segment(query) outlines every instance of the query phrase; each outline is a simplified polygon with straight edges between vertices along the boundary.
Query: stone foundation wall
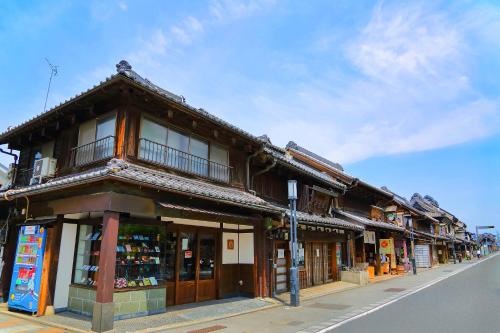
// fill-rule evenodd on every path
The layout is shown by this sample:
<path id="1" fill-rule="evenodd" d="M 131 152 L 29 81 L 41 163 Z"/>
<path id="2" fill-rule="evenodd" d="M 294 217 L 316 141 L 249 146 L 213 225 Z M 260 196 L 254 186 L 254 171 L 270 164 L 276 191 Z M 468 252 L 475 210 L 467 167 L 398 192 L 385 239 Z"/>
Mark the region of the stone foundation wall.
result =
<path id="1" fill-rule="evenodd" d="M 144 289 L 119 292 L 115 292 L 113 296 L 114 308 L 114 315 L 115 319 L 123 319 L 159 313 L 166 311 L 166 288 L 154 288 L 150 289 Z M 88 316 L 92 316 L 94 303 L 96 298 L 96 293 L 95 289 L 89 289 L 76 286 L 70 286 L 69 291 L 68 310 Z"/>

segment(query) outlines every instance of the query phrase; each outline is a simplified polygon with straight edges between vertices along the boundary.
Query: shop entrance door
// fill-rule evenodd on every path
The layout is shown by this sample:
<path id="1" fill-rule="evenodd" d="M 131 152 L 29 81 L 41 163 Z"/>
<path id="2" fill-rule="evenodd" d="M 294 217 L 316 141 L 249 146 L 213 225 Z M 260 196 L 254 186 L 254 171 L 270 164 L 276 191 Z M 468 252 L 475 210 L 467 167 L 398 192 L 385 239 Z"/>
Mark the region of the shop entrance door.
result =
<path id="1" fill-rule="evenodd" d="M 196 284 L 195 286 L 197 269 L 196 260 L 197 252 L 197 241 L 195 232 L 183 231 L 179 233 L 178 249 L 178 283 L 176 293 L 176 304 L 181 304 L 195 302 L 196 300 Z"/>
<path id="2" fill-rule="evenodd" d="M 335 256 L 336 260 L 336 268 L 337 280 L 340 280 L 342 267 L 342 243 L 340 242 L 336 242 L 336 248 L 335 246 L 336 252 Z"/>
<path id="3" fill-rule="evenodd" d="M 279 293 L 288 291 L 288 259 L 287 261 L 288 255 L 288 242 L 280 242 L 276 244 L 276 258 L 275 281 L 275 289 L 276 293 Z"/>
<path id="4" fill-rule="evenodd" d="M 216 264 L 216 232 L 191 230 L 187 231 L 181 230 L 179 233 L 177 257 L 177 281 L 175 304 L 182 304 L 210 300 L 216 298 L 216 276 L 215 272 Z"/>
<path id="5" fill-rule="evenodd" d="M 324 283 L 323 264 L 323 244 L 321 243 L 313 243 L 312 246 L 312 255 L 313 261 L 312 259 L 313 267 L 313 285 L 319 285 Z"/>

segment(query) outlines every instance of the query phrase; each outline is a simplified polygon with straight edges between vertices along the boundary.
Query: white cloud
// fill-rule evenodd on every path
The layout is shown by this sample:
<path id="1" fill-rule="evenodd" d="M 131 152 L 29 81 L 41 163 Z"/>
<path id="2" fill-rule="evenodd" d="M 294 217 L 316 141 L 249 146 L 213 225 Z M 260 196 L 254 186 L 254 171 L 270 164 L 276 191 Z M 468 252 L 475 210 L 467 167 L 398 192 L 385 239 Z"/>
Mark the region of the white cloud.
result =
<path id="1" fill-rule="evenodd" d="M 423 6 L 377 6 L 373 11 L 371 19 L 355 38 L 344 47 L 346 58 L 358 72 L 340 81 L 327 75 L 311 77 L 289 93 L 274 95 L 271 103 L 256 105 L 264 114 L 272 114 L 278 109 L 287 110 L 286 122 L 282 122 L 277 130 L 275 125 L 263 126 L 273 140 L 282 145 L 291 139 L 336 161 L 351 162 L 377 156 L 433 149 L 461 143 L 487 136 L 500 131 L 500 99 L 489 99 L 478 90 L 470 80 L 471 64 L 475 61 L 469 38 L 471 33 L 486 32 L 490 34 L 493 27 L 491 18 L 483 22 L 476 17 L 472 24 L 467 13 L 457 18 Z M 312 46 L 323 53 L 328 46 L 323 43 L 328 37 L 323 36 Z"/>
<path id="2" fill-rule="evenodd" d="M 117 3 L 119 8 L 123 11 L 127 11 L 128 10 L 128 6 L 126 2 L 122 1 L 120 1 Z"/>

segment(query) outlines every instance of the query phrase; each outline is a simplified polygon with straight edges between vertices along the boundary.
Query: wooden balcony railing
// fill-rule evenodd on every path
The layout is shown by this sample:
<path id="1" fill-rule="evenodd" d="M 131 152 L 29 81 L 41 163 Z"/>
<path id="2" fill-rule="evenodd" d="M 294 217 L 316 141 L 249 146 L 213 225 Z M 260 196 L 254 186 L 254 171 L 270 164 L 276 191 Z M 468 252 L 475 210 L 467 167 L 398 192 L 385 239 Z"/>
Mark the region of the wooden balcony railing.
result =
<path id="1" fill-rule="evenodd" d="M 82 166 L 101 161 L 112 158 L 114 156 L 115 144 L 115 136 L 109 136 L 93 142 L 76 147 L 71 149 L 71 166 Z"/>
<path id="2" fill-rule="evenodd" d="M 142 138 L 141 137 L 139 144 L 138 158 L 144 161 L 154 164 L 179 170 L 183 172 L 206 178 L 220 182 L 229 183 L 231 179 L 232 169 L 230 166 L 221 164 L 181 151 L 165 145 Z"/>

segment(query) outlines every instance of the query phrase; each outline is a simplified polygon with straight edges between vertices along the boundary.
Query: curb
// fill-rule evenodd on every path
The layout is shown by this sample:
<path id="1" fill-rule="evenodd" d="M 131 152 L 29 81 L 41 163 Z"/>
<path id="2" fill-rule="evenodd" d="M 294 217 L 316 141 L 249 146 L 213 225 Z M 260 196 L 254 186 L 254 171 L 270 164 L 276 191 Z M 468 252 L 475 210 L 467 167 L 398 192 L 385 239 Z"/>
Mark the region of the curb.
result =
<path id="1" fill-rule="evenodd" d="M 13 317 L 18 318 L 35 323 L 56 328 L 64 329 L 65 331 L 79 333 L 86 333 L 90 332 L 90 331 L 78 329 L 71 326 L 60 324 L 55 323 L 41 319 L 43 317 L 34 317 L 29 315 L 13 312 L 11 312 L 6 309 L 2 309 L 1 308 L 0 313 L 3 314 Z"/>

